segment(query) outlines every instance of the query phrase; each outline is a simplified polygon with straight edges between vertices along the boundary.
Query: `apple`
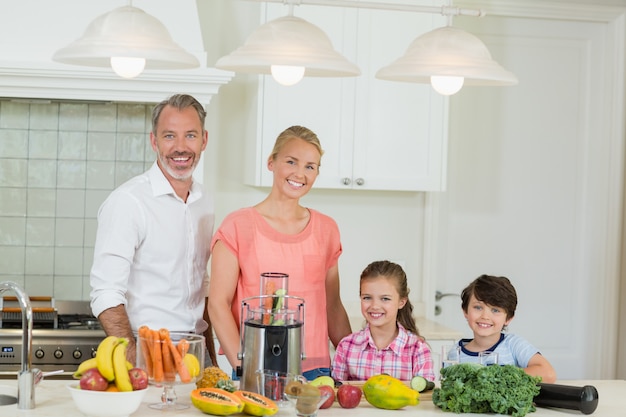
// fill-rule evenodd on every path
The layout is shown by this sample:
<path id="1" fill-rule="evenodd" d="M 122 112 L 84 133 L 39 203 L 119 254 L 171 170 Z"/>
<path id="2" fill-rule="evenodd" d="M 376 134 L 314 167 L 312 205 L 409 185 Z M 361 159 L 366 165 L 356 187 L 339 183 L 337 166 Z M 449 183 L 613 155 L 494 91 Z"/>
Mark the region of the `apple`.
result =
<path id="1" fill-rule="evenodd" d="M 317 387 L 320 391 L 322 396 L 325 393 L 329 393 L 329 397 L 320 407 L 320 409 L 323 409 L 330 408 L 333 404 L 335 400 L 335 389 L 327 385 L 321 385 Z"/>
<path id="2" fill-rule="evenodd" d="M 129 376 L 134 390 L 140 390 L 144 389 L 148 387 L 148 376 L 146 371 L 140 368 L 135 367 L 129 370 Z"/>
<path id="3" fill-rule="evenodd" d="M 360 402 L 362 395 L 362 389 L 356 385 L 343 384 L 338 388 L 337 393 L 337 400 L 339 404 L 342 408 L 354 408 L 358 406 Z"/>
<path id="4" fill-rule="evenodd" d="M 100 373 L 97 368 L 93 368 L 84 372 L 80 379 L 79 384 L 81 389 L 87 390 L 100 391 L 104 391 L 109 387 L 109 383 Z"/>

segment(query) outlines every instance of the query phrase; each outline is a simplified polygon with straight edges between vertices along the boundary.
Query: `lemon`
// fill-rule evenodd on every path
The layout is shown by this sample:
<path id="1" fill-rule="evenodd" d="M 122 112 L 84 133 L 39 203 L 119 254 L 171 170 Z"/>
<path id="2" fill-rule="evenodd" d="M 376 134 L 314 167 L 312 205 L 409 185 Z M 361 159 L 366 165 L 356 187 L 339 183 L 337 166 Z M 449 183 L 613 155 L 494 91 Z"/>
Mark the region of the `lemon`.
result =
<path id="1" fill-rule="evenodd" d="M 200 373 L 200 364 L 196 356 L 190 353 L 187 353 L 183 358 L 183 362 L 187 368 L 191 377 L 193 378 L 197 377 Z"/>

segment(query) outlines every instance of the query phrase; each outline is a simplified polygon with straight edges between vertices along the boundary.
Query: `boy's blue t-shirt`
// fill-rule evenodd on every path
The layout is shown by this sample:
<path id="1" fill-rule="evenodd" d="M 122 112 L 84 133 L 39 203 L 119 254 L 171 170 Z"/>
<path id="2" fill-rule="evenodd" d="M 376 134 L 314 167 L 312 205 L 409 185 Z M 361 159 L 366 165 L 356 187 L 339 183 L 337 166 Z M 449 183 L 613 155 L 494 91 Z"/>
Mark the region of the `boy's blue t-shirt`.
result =
<path id="1" fill-rule="evenodd" d="M 534 346 L 525 339 L 517 335 L 506 333 L 502 333 L 499 341 L 486 351 L 493 351 L 498 353 L 498 365 L 514 365 L 522 368 L 526 368 L 530 360 L 536 353 L 540 353 Z M 478 352 L 473 352 L 466 350 L 464 346 L 473 339 L 462 339 L 458 342 L 461 347 L 461 352 L 460 363 L 479 363 L 479 359 Z"/>

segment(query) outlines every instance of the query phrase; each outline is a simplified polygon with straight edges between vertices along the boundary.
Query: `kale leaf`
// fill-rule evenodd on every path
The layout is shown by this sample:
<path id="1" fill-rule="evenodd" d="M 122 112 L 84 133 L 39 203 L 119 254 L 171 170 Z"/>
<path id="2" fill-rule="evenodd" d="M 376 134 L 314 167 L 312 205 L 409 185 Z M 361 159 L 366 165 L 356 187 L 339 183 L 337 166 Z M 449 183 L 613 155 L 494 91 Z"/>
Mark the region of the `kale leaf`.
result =
<path id="1" fill-rule="evenodd" d="M 447 367 L 441 370 L 441 387 L 434 390 L 432 400 L 435 405 L 445 411 L 457 413 L 489 413 L 506 414 L 515 417 L 524 417 L 527 413 L 536 411 L 533 401 L 534 397 L 539 394 L 540 388 L 538 384 L 542 378 L 529 376 L 520 368 L 513 365 L 493 366 L 484 366 L 472 363 L 464 363 Z"/>

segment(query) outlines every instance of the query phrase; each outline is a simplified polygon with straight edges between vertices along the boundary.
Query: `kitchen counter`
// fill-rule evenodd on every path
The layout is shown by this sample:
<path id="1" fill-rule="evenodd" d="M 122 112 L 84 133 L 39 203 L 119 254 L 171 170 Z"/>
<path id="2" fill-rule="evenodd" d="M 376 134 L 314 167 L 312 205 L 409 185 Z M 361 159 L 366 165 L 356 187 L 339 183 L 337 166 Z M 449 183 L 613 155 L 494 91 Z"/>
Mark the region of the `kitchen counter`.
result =
<path id="1" fill-rule="evenodd" d="M 84 417 L 76 408 L 66 386 L 77 381 L 45 380 L 36 387 L 36 408 L 32 410 L 17 410 L 17 405 L 0 406 L 0 416 L 9 417 Z M 596 381 L 558 381 L 559 384 L 579 386 L 592 385 L 598 389 L 599 395 L 599 406 L 592 415 L 596 417 L 612 417 L 623 415 L 626 405 L 626 380 L 598 380 Z M 319 410 L 318 417 L 383 417 L 391 415 L 394 411 L 377 409 L 373 407 L 363 400 L 359 406 L 353 409 L 341 409 L 336 402 L 331 409 Z M 395 411 L 400 416 L 410 412 L 418 411 L 419 416 L 425 417 L 440 416 L 457 416 L 457 414 L 445 413 L 433 405 L 431 401 L 424 400 L 416 406 Z M 148 404 L 160 401 L 161 390 L 154 387 L 150 387 L 143 403 L 133 417 L 154 416 L 161 412 L 149 408 Z M 527 415 L 531 417 L 584 415 L 573 410 L 538 408 L 536 412 Z M 168 411 L 166 415 L 195 416 L 200 417 L 205 415 L 191 405 L 189 409 L 178 411 Z M 179 386 L 176 391 L 180 402 L 190 403 L 188 395 L 194 385 Z M 1 381 L 0 386 L 0 394 L 8 394 L 15 390 L 16 382 L 8 381 Z M 281 410 L 276 416 L 280 417 L 295 416 L 295 410 Z M 464 414 L 461 416 L 485 416 L 485 414 Z"/>
<path id="2" fill-rule="evenodd" d="M 462 337 L 462 333 L 456 330 L 444 326 L 434 321 L 427 319 L 424 317 L 416 317 L 415 322 L 420 333 L 427 341 L 434 340 L 458 340 Z M 353 331 L 357 331 L 363 328 L 365 324 L 365 319 L 361 315 L 357 316 L 350 316 L 349 320 Z"/>

